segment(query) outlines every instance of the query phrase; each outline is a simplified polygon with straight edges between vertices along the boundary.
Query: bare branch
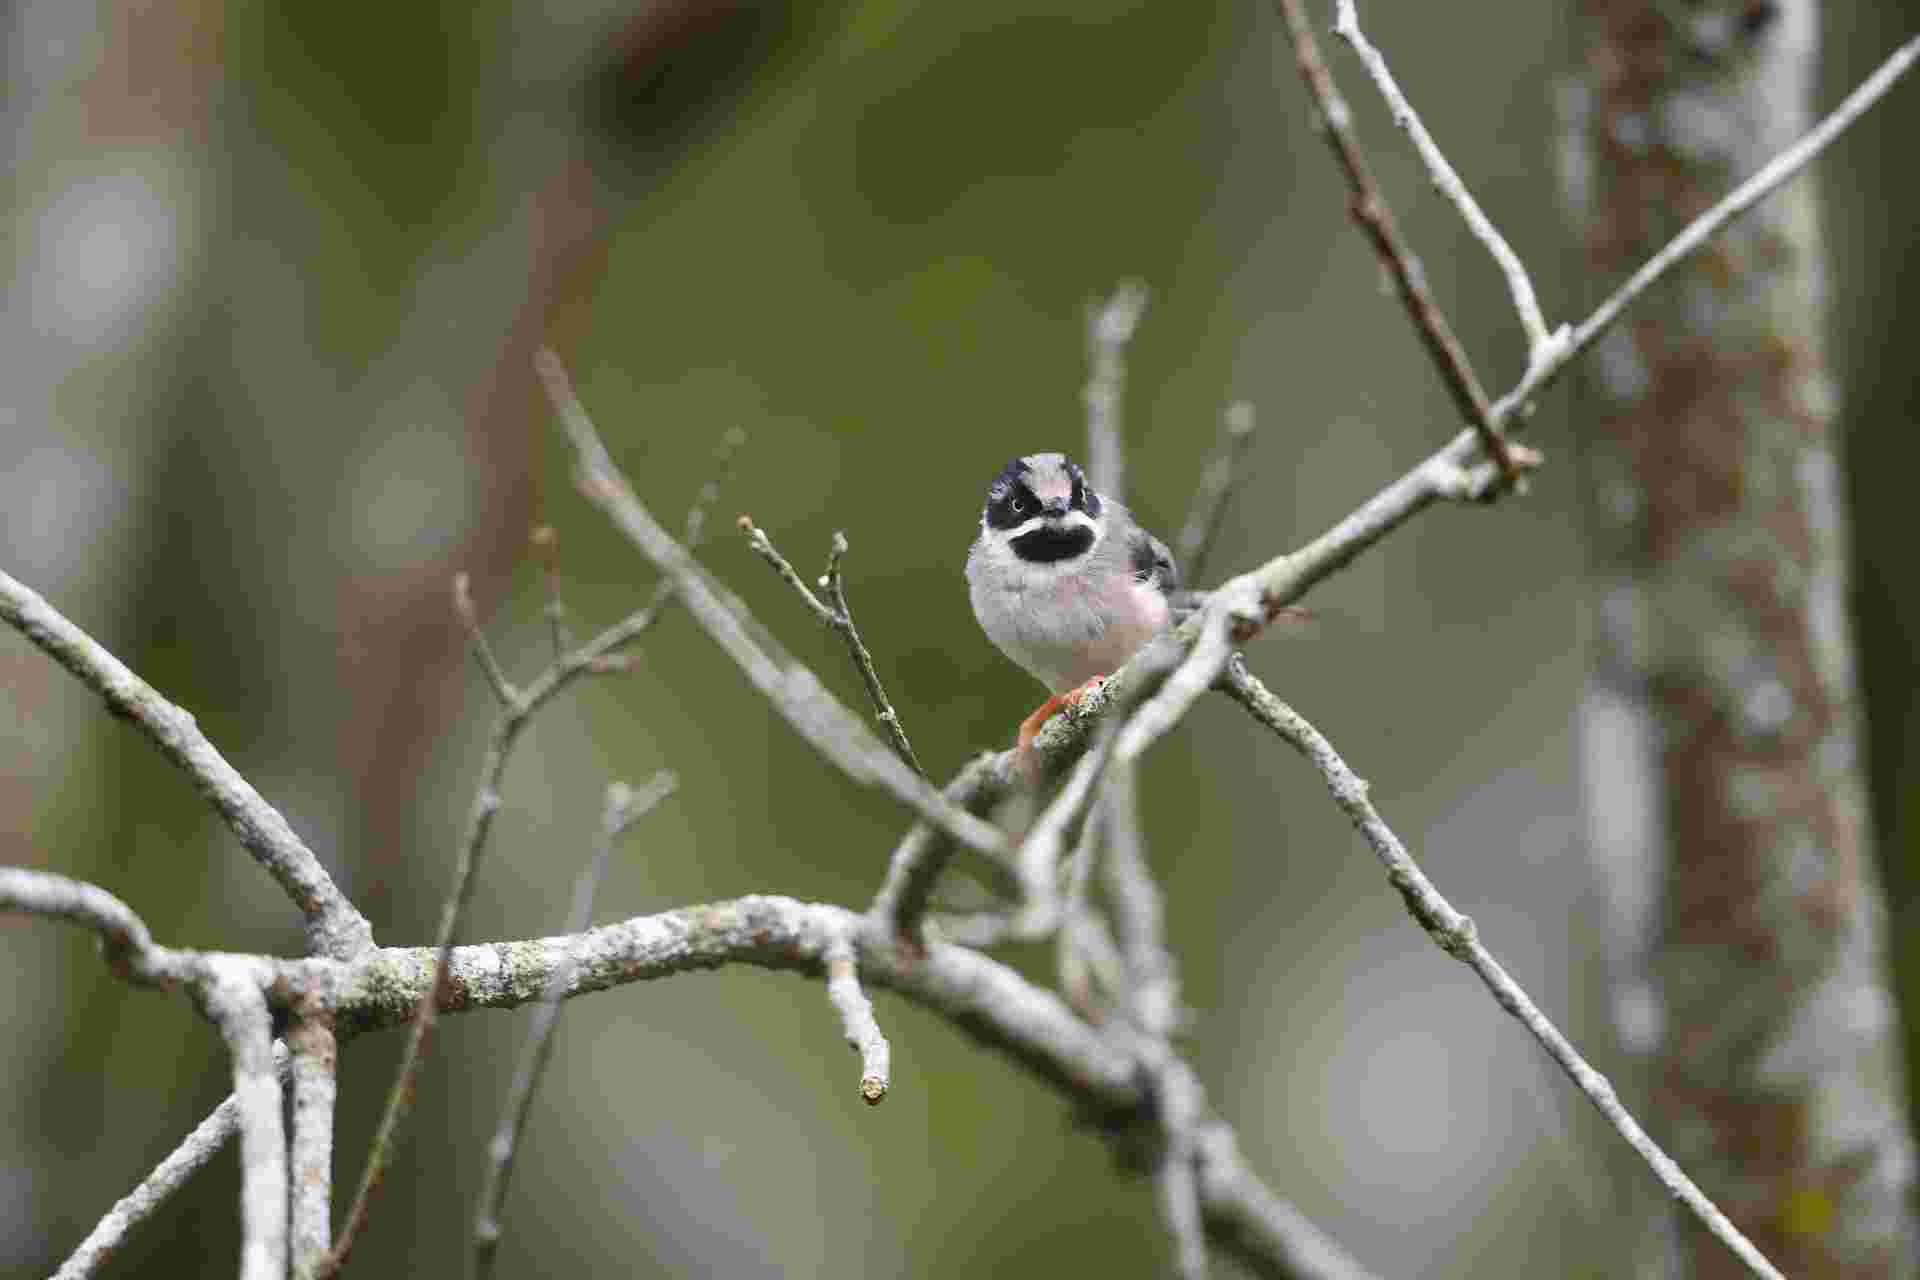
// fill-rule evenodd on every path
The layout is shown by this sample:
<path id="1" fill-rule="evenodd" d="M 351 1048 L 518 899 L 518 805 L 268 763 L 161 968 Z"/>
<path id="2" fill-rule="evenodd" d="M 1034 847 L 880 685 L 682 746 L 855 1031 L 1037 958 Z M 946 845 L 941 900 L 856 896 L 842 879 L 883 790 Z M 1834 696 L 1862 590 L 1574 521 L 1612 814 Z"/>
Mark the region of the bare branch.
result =
<path id="1" fill-rule="evenodd" d="M 1086 339 L 1089 374 L 1083 393 L 1088 429 L 1088 475 L 1094 489 L 1123 501 L 1125 492 L 1125 458 L 1121 414 L 1125 375 L 1124 355 L 1151 296 L 1144 282 L 1123 281 L 1106 300 L 1089 303 L 1086 309 Z"/>
<path id="2" fill-rule="evenodd" d="M 279 1078 L 275 1068 L 268 1008 L 260 986 L 224 966 L 214 970 L 200 991 L 203 1004 L 225 1039 L 231 1056 L 241 1149 L 241 1219 L 243 1236 L 240 1280 L 280 1280 L 287 1275 L 288 1213 L 287 1151 Z"/>
<path id="3" fill-rule="evenodd" d="M 154 944 L 147 926 L 131 908 L 103 888 L 55 874 L 14 867 L 0 867 L 0 910 L 43 916 L 90 928 L 100 935 L 102 954 L 110 968 L 126 979 L 148 985 L 172 985 L 188 979 L 187 969 Z"/>
<path id="4" fill-rule="evenodd" d="M 1361 31 L 1354 0 L 1338 0 L 1334 32 L 1354 50 L 1373 79 L 1398 126 L 1410 136 L 1436 188 L 1453 204 L 1472 234 L 1488 249 L 1506 278 L 1512 300 L 1528 342 L 1531 363 L 1546 357 L 1557 340 L 1550 336 L 1531 280 L 1522 261 L 1475 201 L 1394 80 L 1383 57 Z"/>
<path id="5" fill-rule="evenodd" d="M 912 827 L 890 856 L 888 870 L 868 912 L 873 924 L 911 949 L 919 945 L 921 926 L 935 885 L 957 846 L 943 832 L 923 820 Z M 967 764 L 941 792 L 948 802 L 974 813 L 985 813 L 1005 793 L 1004 758 L 987 752 Z M 1017 880 L 1011 888 L 1018 893 Z"/>
<path id="6" fill-rule="evenodd" d="M 471 1268 L 482 1278 L 491 1272 L 501 1234 L 500 1215 L 510 1181 L 518 1143 L 530 1113 L 532 1100 L 551 1056 L 561 999 L 578 965 L 570 955 L 555 972 L 534 1015 L 526 1048 L 509 1089 L 500 1124 L 489 1147 L 489 1163 L 475 1222 Z M 625 831 L 678 788 L 675 774 L 662 770 L 638 792 L 622 783 L 610 784 L 600 833 L 589 861 L 577 877 L 565 931 L 572 936 L 584 932 L 591 922 L 593 904 L 614 844 Z"/>
<path id="7" fill-rule="evenodd" d="M 820 589 L 828 593 L 827 602 L 817 597 L 786 558 L 775 547 L 766 533 L 744 514 L 739 517 L 738 527 L 747 535 L 751 549 L 772 567 L 777 575 L 793 589 L 819 621 L 842 636 L 877 717 L 886 730 L 889 741 L 898 757 L 924 779 L 928 776 L 914 752 L 898 714 L 885 693 L 870 651 L 861 639 L 847 603 L 840 563 L 849 548 L 844 532 L 835 532 L 831 543 L 826 571 L 819 580 Z"/>
<path id="8" fill-rule="evenodd" d="M 845 533 L 836 531 L 831 542 L 827 567 L 821 581 L 843 626 L 842 630 L 877 717 L 886 728 L 891 745 L 902 760 L 924 779 L 929 777 L 918 759 L 905 732 L 901 719 L 884 692 L 871 654 L 861 639 L 846 598 L 844 580 L 839 564 L 849 548 Z"/>
<path id="9" fill-rule="evenodd" d="M 754 685 L 804 739 L 854 781 L 883 789 L 981 857 L 976 865 L 1002 886 L 1011 880 L 1002 861 L 1007 849 L 1005 838 L 992 826 L 953 804 L 884 746 L 802 665 L 781 666 L 749 633 L 750 613 L 723 600 L 696 561 L 654 520 L 613 463 L 551 351 L 540 354 L 540 370 L 576 452 L 582 490 L 674 584 L 691 613 Z"/>
<path id="10" fill-rule="evenodd" d="M 185 772 L 247 850 L 285 890 L 306 919 L 307 942 L 310 952 L 343 960 L 372 947 L 372 932 L 366 920 L 345 896 L 287 822 L 200 732 L 191 715 L 166 699 L 30 589 L 0 571 L 0 617 L 104 699 L 113 713 L 133 722 L 173 764 Z"/>
<path id="11" fill-rule="evenodd" d="M 342 1037 L 418 1023 L 417 1008 L 428 996 L 443 1011 L 513 1008 L 546 998 L 558 987 L 565 997 L 736 963 L 826 978 L 833 949 L 857 941 L 856 964 L 866 984 L 884 986 L 943 1016 L 982 1044 L 1002 1051 L 1086 1109 L 1107 1115 L 1121 1128 L 1149 1102 L 1133 1053 L 1080 1020 L 1059 998 L 974 950 L 929 940 L 917 950 L 898 948 L 890 931 L 845 908 L 767 895 L 675 909 L 558 937 L 451 948 L 441 974 L 437 948 L 383 948 L 350 962 L 221 955 L 150 947 L 156 966 L 204 975 L 217 983 L 301 997 L 310 1013 L 329 1010 Z M 1307 1261 L 1285 1273 L 1343 1278 L 1362 1274 L 1237 1163 L 1232 1177 L 1202 1176 L 1207 1228 L 1271 1270 L 1295 1255 Z M 237 1103 L 220 1109 L 142 1187 L 142 1204 L 97 1229 L 82 1274 L 233 1131 Z M 43 873 L 1 869 L 0 892 L 19 900 L 38 890 L 35 880 L 78 885 Z"/>
<path id="12" fill-rule="evenodd" d="M 845 1037 L 862 1059 L 861 1097 L 868 1105 L 878 1105 L 885 1097 L 890 1087 L 890 1046 L 876 1020 L 871 1002 L 860 985 L 855 948 L 851 941 L 844 938 L 829 946 L 825 956 L 828 998 L 841 1020 Z"/>
<path id="13" fill-rule="evenodd" d="M 1784 150 L 1671 239 L 1578 325 L 1547 361 L 1534 360 L 1520 383 L 1493 407 L 1493 421 L 1503 423 L 1549 386 L 1569 364 L 1605 334 L 1638 297 L 1726 225 L 1753 207 L 1825 150 L 1844 131 L 1873 106 L 1920 60 L 1920 35 L 1899 46 L 1891 56 L 1799 141 Z"/>
<path id="14" fill-rule="evenodd" d="M 331 1184 L 337 1074 L 337 1045 L 330 1011 L 297 1016 L 286 1038 L 291 1057 L 292 1115 L 290 1244 L 293 1280 L 307 1280 L 314 1275 L 331 1242 Z"/>
<path id="15" fill-rule="evenodd" d="M 1246 1164 L 1230 1126 L 1209 1120 L 1198 1125 L 1198 1154 L 1202 1201 L 1210 1237 L 1262 1274 L 1361 1280 L 1369 1274 L 1295 1208 L 1275 1194 Z"/>
<path id="16" fill-rule="evenodd" d="M 1252 405 L 1238 401 L 1224 410 L 1221 436 L 1204 465 L 1201 477 L 1175 549 L 1175 560 L 1186 584 L 1197 587 L 1204 579 L 1205 570 L 1234 491 L 1250 477 L 1244 461 L 1253 441 L 1254 413 Z"/>
<path id="17" fill-rule="evenodd" d="M 1102 801 L 1106 850 L 1104 879 L 1126 977 L 1130 1019 L 1148 1037 L 1165 1038 L 1177 1031 L 1182 1020 L 1177 966 L 1165 940 L 1163 895 L 1147 863 L 1139 822 L 1136 778 L 1131 773 L 1115 771 L 1109 780 Z"/>
<path id="18" fill-rule="evenodd" d="M 1155 1099 L 1165 1140 L 1155 1173 L 1156 1198 L 1161 1216 L 1174 1243 L 1177 1274 L 1184 1280 L 1202 1280 L 1208 1270 L 1194 1134 L 1203 1119 L 1204 1100 L 1189 1070 L 1174 1071 L 1172 1050 L 1162 1040 L 1147 1060 L 1156 1077 Z"/>
<path id="19" fill-rule="evenodd" d="M 1368 799 L 1367 784 L 1353 773 L 1322 734 L 1256 680 L 1237 656 L 1228 671 L 1224 688 L 1258 720 L 1306 757 L 1321 773 L 1335 801 L 1376 854 L 1413 917 L 1443 951 L 1471 967 L 1501 1006 L 1518 1019 L 1654 1172 L 1664 1186 L 1756 1275 L 1779 1280 L 1779 1273 L 1673 1161 L 1650 1138 L 1621 1103 L 1609 1081 L 1583 1058 L 1479 940 L 1474 924 L 1439 893 Z"/>
<path id="20" fill-rule="evenodd" d="M 512 687 L 479 640 L 476 645 L 497 694 L 506 700 L 493 728 L 449 894 L 443 906 L 437 941 L 436 970 L 442 972 L 477 883 L 478 869 L 500 804 L 503 779 L 514 747 L 527 723 L 553 698 L 583 674 L 601 670 L 606 657 L 649 627 L 669 601 L 671 587 L 663 582 L 647 605 L 547 668 L 523 690 Z M 407 1113 L 438 1007 L 433 1000 L 420 1000 L 408 1044 L 370 1147 L 367 1161 L 335 1246 L 317 1273 L 322 1280 L 336 1273 L 352 1250 L 391 1157 L 398 1130 Z M 689 528 L 698 533 L 712 497 L 704 488 L 688 517 Z M 464 594 L 456 584 L 456 601 Z M 463 617 L 473 612 L 469 602 Z"/>
<path id="21" fill-rule="evenodd" d="M 238 1130 L 239 1103 L 231 1093 L 170 1153 L 135 1188 L 113 1206 L 55 1273 L 51 1280 L 88 1280 L 114 1255 L 129 1234 L 149 1218 L 201 1168 L 211 1161 Z M 289 1053 L 284 1043 L 275 1042 L 273 1049 L 275 1070 L 284 1085 L 289 1071 Z"/>
<path id="22" fill-rule="evenodd" d="M 1353 193 L 1350 208 L 1353 218 L 1372 243 L 1416 329 L 1454 399 L 1457 409 L 1479 438 L 1483 453 L 1496 464 L 1504 486 L 1512 487 L 1519 474 L 1469 358 L 1426 286 L 1424 272 L 1402 237 L 1388 205 L 1373 178 L 1352 128 L 1350 109 L 1338 91 L 1323 58 L 1301 0 L 1275 0 L 1292 38 L 1297 66 L 1321 116 L 1325 138 Z"/>

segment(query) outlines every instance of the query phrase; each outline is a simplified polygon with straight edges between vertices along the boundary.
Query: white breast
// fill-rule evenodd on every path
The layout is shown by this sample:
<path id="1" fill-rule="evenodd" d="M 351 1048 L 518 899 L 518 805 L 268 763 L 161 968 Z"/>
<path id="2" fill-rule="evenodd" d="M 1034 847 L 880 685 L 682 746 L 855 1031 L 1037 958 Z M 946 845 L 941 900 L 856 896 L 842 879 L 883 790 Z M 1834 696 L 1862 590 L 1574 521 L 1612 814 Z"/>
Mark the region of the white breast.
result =
<path id="1" fill-rule="evenodd" d="M 1012 557 L 989 557 L 989 553 L 969 558 L 970 596 L 974 611 L 987 635 L 1004 654 L 1056 693 L 1065 692 L 1116 669 L 1170 623 L 1170 613 L 1164 596 L 1153 585 L 1138 582 L 1124 564 L 1113 564 L 1104 556 L 1091 556 L 1071 570 L 1026 564 Z"/>

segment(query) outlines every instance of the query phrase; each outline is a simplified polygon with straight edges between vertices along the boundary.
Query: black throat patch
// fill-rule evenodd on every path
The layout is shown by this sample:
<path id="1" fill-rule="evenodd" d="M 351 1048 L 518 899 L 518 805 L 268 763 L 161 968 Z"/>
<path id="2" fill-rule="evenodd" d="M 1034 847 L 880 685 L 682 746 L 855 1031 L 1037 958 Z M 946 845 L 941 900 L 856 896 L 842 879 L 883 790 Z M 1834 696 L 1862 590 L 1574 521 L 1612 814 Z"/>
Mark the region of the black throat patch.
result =
<path id="1" fill-rule="evenodd" d="M 1076 524 L 1067 526 L 1044 525 L 1013 539 L 1012 544 L 1015 553 L 1024 561 L 1035 563 L 1049 563 L 1076 557 L 1086 552 L 1095 540 L 1094 530 L 1084 525 Z"/>

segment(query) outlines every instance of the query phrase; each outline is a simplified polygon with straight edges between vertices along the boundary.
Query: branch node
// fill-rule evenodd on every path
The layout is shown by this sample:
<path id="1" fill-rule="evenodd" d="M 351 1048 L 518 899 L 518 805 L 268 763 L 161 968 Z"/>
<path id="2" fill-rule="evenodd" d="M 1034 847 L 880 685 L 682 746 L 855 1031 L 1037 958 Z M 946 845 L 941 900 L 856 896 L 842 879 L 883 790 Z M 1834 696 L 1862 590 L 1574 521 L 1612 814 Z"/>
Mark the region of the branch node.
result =
<path id="1" fill-rule="evenodd" d="M 471 594 L 469 576 L 464 570 L 454 575 L 452 587 L 454 607 L 459 620 L 467 631 L 475 658 L 496 697 L 503 707 L 513 707 L 518 700 L 519 695 L 495 657 L 484 635 Z"/>

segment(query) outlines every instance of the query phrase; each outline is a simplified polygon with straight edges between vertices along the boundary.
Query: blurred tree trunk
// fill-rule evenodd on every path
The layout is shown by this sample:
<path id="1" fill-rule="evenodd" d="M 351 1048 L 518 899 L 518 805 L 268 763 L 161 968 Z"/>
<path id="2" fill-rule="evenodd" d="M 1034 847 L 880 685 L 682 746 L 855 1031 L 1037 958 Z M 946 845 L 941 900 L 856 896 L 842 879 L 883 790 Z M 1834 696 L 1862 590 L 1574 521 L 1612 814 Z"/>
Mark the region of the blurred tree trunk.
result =
<path id="1" fill-rule="evenodd" d="M 1884 912 L 1867 823 L 1844 583 L 1846 518 L 1833 430 L 1839 400 L 1823 344 L 1825 270 L 1815 183 L 1803 177 L 1674 272 L 1602 345 L 1577 426 L 1588 502 L 1598 638 L 1582 731 L 1593 849 L 1606 894 L 1617 1021 L 1624 1045 L 1644 1063 L 1653 1124 L 1676 1157 L 1778 1265 L 1794 1276 L 1910 1275 L 1912 1156 L 1894 1010 L 1885 973 Z M 1568 200 L 1596 290 L 1610 285 L 1811 123 L 1820 20 L 1814 0 L 1673 3 L 1669 0 L 1575 0 L 1583 68 L 1568 94 L 1564 161 Z M 1648 1270 L 1702 1276 L 1740 1275 L 1739 1263 L 1701 1229 L 1650 1207 Z"/>

